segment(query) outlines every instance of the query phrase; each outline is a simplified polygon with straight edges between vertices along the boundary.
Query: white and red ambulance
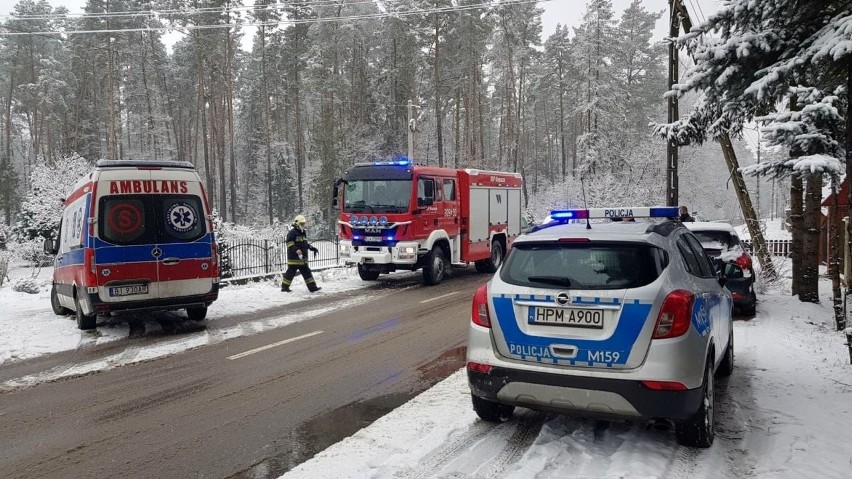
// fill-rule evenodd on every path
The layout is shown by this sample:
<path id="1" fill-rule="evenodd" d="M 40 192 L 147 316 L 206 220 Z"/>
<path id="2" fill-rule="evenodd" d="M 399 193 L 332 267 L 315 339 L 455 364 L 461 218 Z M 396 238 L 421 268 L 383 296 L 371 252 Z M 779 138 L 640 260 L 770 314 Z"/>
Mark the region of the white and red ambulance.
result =
<path id="1" fill-rule="evenodd" d="M 206 317 L 207 308 L 218 296 L 218 261 L 211 214 L 204 186 L 193 165 L 188 162 L 154 161 L 99 161 L 93 171 L 78 181 L 64 203 L 58 239 L 45 241 L 45 251 L 56 255 L 51 300 L 54 312 L 61 315 L 75 312 L 79 329 L 96 328 L 97 315 L 123 311 L 146 311 L 186 309 L 189 319 L 199 321 Z"/>

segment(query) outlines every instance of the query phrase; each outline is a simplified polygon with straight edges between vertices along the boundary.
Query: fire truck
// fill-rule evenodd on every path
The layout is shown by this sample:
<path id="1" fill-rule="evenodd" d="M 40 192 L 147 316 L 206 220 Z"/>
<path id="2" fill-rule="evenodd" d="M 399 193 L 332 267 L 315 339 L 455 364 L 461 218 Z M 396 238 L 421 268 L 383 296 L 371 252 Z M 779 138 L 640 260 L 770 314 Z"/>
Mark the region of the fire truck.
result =
<path id="1" fill-rule="evenodd" d="M 361 279 L 368 281 L 375 280 L 382 274 L 396 271 L 422 269 L 424 283 L 429 285 L 439 284 L 454 268 L 473 264 L 480 273 L 496 272 L 513 240 L 521 233 L 521 200 L 522 178 L 520 174 L 469 169 L 453 169 L 416 165 L 407 160 L 356 164 L 340 179 L 336 181 L 333 193 L 333 207 L 339 210 L 338 228 L 340 256 L 348 264 L 355 264 Z"/>

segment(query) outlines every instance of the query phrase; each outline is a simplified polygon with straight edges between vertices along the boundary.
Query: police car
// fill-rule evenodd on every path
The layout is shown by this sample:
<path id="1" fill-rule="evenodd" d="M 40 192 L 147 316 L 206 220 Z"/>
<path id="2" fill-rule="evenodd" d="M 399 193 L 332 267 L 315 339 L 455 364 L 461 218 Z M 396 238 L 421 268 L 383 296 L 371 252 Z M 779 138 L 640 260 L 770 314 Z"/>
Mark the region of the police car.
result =
<path id="1" fill-rule="evenodd" d="M 572 209 L 550 213 L 553 220 L 516 239 L 500 271 L 474 294 L 467 352 L 467 370 L 474 410 L 484 421 L 499 422 L 510 419 L 515 406 L 595 417 L 635 420 L 666 419 L 674 422 L 678 443 L 695 447 L 710 447 L 714 437 L 714 376 L 729 376 L 733 369 L 732 298 L 699 241 L 678 219 L 678 207 Z M 642 216 L 659 220 L 628 221 Z M 607 222 L 590 222 L 599 217 Z"/>

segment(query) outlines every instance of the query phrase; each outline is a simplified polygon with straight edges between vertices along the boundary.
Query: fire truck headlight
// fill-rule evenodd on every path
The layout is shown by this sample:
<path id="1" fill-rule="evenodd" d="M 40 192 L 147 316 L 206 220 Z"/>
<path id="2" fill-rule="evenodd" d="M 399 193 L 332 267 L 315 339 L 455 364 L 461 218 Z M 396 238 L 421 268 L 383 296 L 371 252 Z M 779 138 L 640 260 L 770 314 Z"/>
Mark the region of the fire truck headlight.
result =
<path id="1" fill-rule="evenodd" d="M 341 243 L 339 246 L 340 255 L 343 257 L 349 257 L 351 254 L 351 245 L 347 243 Z"/>
<path id="2" fill-rule="evenodd" d="M 401 259 L 407 259 L 416 258 L 417 251 L 416 247 L 412 246 L 406 246 L 401 248 L 400 248 L 398 257 Z"/>

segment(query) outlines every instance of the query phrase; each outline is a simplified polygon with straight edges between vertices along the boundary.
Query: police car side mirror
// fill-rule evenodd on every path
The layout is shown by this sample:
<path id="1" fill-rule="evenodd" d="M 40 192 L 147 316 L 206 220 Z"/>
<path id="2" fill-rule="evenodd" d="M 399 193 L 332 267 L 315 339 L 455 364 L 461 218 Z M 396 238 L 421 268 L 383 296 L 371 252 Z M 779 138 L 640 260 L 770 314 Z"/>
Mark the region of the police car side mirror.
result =
<path id="1" fill-rule="evenodd" d="M 58 252 L 58 241 L 49 238 L 45 238 L 43 245 L 43 249 L 45 254 L 53 255 Z"/>

